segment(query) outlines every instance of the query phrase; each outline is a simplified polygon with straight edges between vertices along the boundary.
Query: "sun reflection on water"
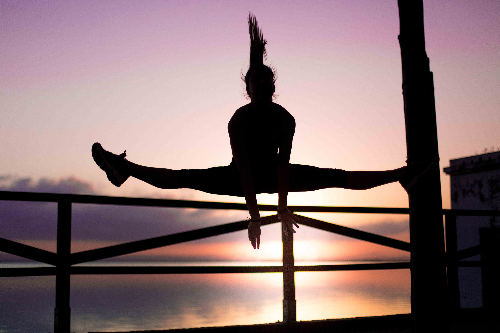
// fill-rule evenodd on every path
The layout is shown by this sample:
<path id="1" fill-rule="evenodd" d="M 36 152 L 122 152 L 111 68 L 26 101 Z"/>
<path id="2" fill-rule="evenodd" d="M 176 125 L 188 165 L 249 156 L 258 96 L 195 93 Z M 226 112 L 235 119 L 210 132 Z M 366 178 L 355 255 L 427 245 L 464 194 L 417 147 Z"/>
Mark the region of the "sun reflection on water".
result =
<path id="1" fill-rule="evenodd" d="M 143 275 L 74 275 L 71 279 L 72 332 L 154 330 L 196 327 L 238 325 L 276 322 L 282 319 L 283 277 L 282 273 L 255 273 L 230 274 Z M 295 277 L 297 308 L 297 320 L 310 320 L 410 313 L 410 270 L 382 270 L 377 271 L 297 272 Z M 0 315 L 0 321 L 8 327 L 19 327 L 23 325 L 22 318 L 39 318 L 35 326 L 40 328 L 35 331 L 50 331 L 54 307 L 54 278 L 2 278 L 2 298 L 6 311 Z M 305 263 L 297 262 L 299 266 Z M 34 283 L 39 280 L 44 283 Z"/>

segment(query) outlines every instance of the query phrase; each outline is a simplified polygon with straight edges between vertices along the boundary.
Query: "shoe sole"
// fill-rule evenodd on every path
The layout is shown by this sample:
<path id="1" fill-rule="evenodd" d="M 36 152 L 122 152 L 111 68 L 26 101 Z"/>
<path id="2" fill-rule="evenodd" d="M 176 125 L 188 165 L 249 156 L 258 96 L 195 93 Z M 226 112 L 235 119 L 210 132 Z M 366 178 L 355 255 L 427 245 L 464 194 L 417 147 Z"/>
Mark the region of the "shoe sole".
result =
<path id="1" fill-rule="evenodd" d="M 106 174 L 111 183 L 116 186 L 119 187 L 124 183 L 124 179 L 120 175 L 119 173 L 106 159 L 103 152 L 104 150 L 100 143 L 94 143 L 92 147 L 92 154 L 93 158 L 96 163 Z"/>

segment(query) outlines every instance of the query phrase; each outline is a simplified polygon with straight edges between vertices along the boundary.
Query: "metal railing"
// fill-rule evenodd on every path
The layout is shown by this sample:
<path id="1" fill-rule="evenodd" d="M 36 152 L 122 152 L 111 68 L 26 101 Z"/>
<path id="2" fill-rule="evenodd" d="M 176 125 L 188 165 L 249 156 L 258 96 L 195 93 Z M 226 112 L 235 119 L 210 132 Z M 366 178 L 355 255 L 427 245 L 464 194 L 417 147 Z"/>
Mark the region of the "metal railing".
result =
<path id="1" fill-rule="evenodd" d="M 157 248 L 229 233 L 245 230 L 248 224 L 247 220 L 230 223 L 136 241 L 85 251 L 71 253 L 71 220 L 72 204 L 96 204 L 147 207 L 163 207 L 238 210 L 247 210 L 246 204 L 194 201 L 64 194 L 0 191 L 0 200 L 16 201 L 57 202 L 57 252 L 55 253 L 19 243 L 8 239 L 0 238 L 0 251 L 54 266 L 52 267 L 0 268 L 0 277 L 56 275 L 56 296 L 54 326 L 54 332 L 70 332 L 70 275 L 109 274 L 199 274 L 222 273 L 263 273 L 278 272 L 283 273 L 283 322 L 288 323 L 296 322 L 296 309 L 294 273 L 302 271 L 322 271 L 410 269 L 410 262 L 299 266 L 295 266 L 293 252 L 293 234 L 286 235 L 282 230 L 283 254 L 283 264 L 279 266 L 118 266 L 101 267 L 76 265 Z M 500 216 L 498 211 L 443 210 L 446 220 L 447 242 L 452 261 L 453 271 L 448 276 L 450 286 L 458 285 L 454 274 L 456 267 L 482 264 L 475 262 L 456 262 L 461 259 L 479 254 L 481 249 L 478 247 L 456 252 L 456 215 Z M 377 244 L 404 251 L 411 252 L 410 243 L 371 233 L 303 216 L 300 224 L 321 230 Z M 341 207 L 302 206 L 291 206 L 290 209 L 295 212 L 379 214 L 409 214 L 409 208 Z M 262 217 L 262 226 L 279 222 L 277 215 Z M 276 211 L 276 205 L 259 205 L 260 211 Z"/>

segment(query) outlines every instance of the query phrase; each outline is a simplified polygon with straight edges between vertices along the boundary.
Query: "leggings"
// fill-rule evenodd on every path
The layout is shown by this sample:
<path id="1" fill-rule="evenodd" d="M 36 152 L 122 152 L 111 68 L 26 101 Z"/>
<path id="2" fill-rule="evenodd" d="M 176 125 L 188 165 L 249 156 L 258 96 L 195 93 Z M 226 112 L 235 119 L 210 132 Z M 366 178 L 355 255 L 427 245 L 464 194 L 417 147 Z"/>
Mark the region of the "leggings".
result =
<path id="1" fill-rule="evenodd" d="M 176 174 L 179 182 L 179 188 L 188 188 L 214 194 L 244 197 L 244 194 L 237 165 L 234 162 L 227 166 L 214 167 L 206 169 L 188 169 L 176 170 Z M 290 164 L 289 192 L 297 192 L 312 191 L 327 188 L 345 188 L 347 184 L 348 172 L 340 169 L 320 168 L 312 166 L 296 164 Z M 278 193 L 278 176 L 276 167 L 263 170 L 253 170 L 253 176 L 256 193 Z"/>

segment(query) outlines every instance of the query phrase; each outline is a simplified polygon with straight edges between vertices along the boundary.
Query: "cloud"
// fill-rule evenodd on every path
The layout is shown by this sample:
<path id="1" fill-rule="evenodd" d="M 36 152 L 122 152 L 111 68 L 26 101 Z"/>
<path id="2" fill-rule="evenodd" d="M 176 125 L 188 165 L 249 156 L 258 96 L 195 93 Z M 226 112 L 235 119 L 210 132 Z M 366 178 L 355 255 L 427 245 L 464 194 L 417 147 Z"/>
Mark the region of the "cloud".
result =
<path id="1" fill-rule="evenodd" d="M 0 182 L 8 181 L 14 177 L 10 175 L 0 175 Z"/>
<path id="2" fill-rule="evenodd" d="M 215 225 L 246 219 L 246 212 L 193 209 L 141 207 L 92 204 L 72 204 L 72 240 L 79 240 L 123 242 L 154 237 Z M 57 227 L 57 203 L 8 201 L 0 201 L 0 237 L 9 239 L 32 240 L 55 240 Z M 0 178 L 7 184 L 0 185 L 0 190 L 12 191 L 85 194 L 96 195 L 93 185 L 89 182 L 72 177 L 57 179 L 43 178 L 37 181 L 30 178 L 20 178 L 4 175 Z"/>
<path id="3" fill-rule="evenodd" d="M 7 191 L 37 192 L 52 193 L 90 194 L 96 194 L 92 184 L 88 182 L 75 178 L 77 177 L 72 176 L 60 179 L 56 179 L 42 178 L 36 181 L 31 178 L 18 178 L 8 175 L 0 175 L 0 182 L 6 182 L 7 185 L 0 186 L 0 190 Z"/>
<path id="4" fill-rule="evenodd" d="M 368 224 L 360 226 L 359 229 L 365 231 L 387 236 L 392 235 L 397 235 L 403 233 L 409 233 L 409 221 L 408 220 L 399 222 L 393 221 L 385 221 Z"/>

